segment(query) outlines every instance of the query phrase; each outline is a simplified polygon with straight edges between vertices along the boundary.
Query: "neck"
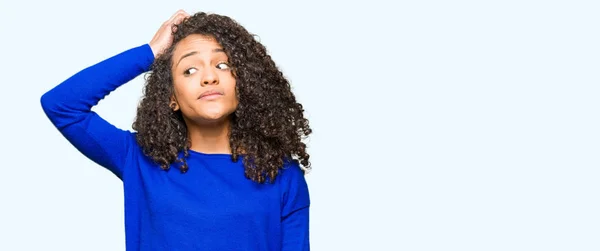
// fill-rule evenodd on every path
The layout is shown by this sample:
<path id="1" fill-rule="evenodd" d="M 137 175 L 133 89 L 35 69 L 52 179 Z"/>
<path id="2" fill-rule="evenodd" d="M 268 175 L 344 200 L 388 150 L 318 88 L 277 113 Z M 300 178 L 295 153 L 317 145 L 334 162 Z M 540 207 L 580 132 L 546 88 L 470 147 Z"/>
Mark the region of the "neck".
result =
<path id="1" fill-rule="evenodd" d="M 211 154 L 231 154 L 231 149 L 229 141 L 230 124 L 230 120 L 226 118 L 226 120 L 215 122 L 199 124 L 195 123 L 187 123 L 188 131 L 188 136 L 191 142 L 190 150 Z"/>

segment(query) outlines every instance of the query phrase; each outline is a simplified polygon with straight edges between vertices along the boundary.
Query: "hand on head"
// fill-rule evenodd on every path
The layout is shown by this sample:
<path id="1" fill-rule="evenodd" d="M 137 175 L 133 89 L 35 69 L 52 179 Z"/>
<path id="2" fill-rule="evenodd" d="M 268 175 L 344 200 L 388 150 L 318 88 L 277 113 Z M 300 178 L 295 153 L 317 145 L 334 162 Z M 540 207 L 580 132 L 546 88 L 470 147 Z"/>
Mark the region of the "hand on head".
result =
<path id="1" fill-rule="evenodd" d="M 174 24 L 180 24 L 185 18 L 191 16 L 183 10 L 179 10 L 170 17 L 170 18 L 163 23 L 149 43 L 155 57 L 155 58 L 166 49 L 170 46 L 173 40 Z"/>

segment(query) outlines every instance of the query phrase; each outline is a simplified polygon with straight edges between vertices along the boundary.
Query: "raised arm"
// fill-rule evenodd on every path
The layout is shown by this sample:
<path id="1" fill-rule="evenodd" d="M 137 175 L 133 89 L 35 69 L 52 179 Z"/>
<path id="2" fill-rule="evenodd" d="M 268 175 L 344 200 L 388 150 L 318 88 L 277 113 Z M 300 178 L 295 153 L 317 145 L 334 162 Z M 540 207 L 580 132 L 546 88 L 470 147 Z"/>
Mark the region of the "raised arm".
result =
<path id="1" fill-rule="evenodd" d="M 127 157 L 131 150 L 136 145 L 134 136 L 131 132 L 119 129 L 103 119 L 91 109 L 109 93 L 143 73 L 148 71 L 156 55 L 169 46 L 172 40 L 171 24 L 180 22 L 187 14 L 182 11 L 178 11 L 162 25 L 150 43 L 127 50 L 80 71 L 46 93 L 41 98 L 41 105 L 46 115 L 64 137 L 84 155 L 98 164 L 108 169 L 122 179 L 123 169 L 126 164 Z"/>

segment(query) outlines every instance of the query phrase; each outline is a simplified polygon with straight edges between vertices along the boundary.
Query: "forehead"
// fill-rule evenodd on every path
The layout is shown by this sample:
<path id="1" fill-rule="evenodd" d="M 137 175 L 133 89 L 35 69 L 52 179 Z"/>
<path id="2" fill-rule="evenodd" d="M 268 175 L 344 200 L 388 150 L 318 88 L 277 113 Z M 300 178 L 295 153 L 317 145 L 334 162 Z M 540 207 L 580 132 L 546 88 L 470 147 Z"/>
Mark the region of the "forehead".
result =
<path id="1" fill-rule="evenodd" d="M 181 55 L 193 51 L 200 53 L 208 53 L 213 51 L 222 47 L 213 37 L 204 35 L 196 34 L 192 34 L 179 41 L 175 47 L 172 55 L 176 58 Z"/>

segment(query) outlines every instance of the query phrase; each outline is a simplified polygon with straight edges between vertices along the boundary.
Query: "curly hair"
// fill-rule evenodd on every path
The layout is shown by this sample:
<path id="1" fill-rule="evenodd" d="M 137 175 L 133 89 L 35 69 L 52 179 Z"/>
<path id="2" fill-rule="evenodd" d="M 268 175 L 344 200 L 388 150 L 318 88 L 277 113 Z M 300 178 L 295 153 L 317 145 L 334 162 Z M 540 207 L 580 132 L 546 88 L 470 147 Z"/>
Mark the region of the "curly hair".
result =
<path id="1" fill-rule="evenodd" d="M 306 170 L 310 169 L 309 155 L 306 150 L 306 145 L 302 142 L 312 131 L 307 120 L 303 114 L 303 106 L 297 102 L 289 83 L 260 42 L 256 41 L 253 35 L 233 19 L 222 15 L 199 12 L 187 18 L 180 24 L 176 25 L 172 45 L 156 58 L 146 79 L 142 98 L 138 107 L 133 129 L 137 131 L 136 138 L 144 153 L 160 166 L 163 170 L 169 170 L 170 165 L 176 162 L 180 163 L 179 168 L 184 173 L 189 169 L 185 158 L 189 156 L 190 144 L 187 128 L 180 110 L 175 112 L 169 107 L 174 90 L 171 72 L 173 50 L 179 41 L 191 34 L 198 34 L 213 37 L 223 48 L 230 60 L 236 80 L 236 95 L 239 103 L 235 111 L 231 116 L 229 139 L 232 161 L 237 161 L 242 156 L 246 177 L 258 183 L 274 181 L 286 160 L 295 160 Z"/>

